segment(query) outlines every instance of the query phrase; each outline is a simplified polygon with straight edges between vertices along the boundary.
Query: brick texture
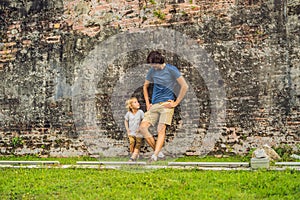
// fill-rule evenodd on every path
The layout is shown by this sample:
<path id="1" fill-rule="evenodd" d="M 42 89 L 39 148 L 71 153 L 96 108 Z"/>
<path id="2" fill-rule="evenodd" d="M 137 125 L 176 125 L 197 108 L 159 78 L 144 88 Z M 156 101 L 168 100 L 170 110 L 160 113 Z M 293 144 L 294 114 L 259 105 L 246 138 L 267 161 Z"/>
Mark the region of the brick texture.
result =
<path id="1" fill-rule="evenodd" d="M 143 109 L 145 108 L 142 92 L 142 85 L 137 85 L 138 78 L 144 78 L 143 74 L 132 80 L 125 77 L 136 77 L 136 67 L 143 64 L 150 49 L 145 48 L 120 55 L 101 72 L 103 77 L 94 77 L 93 66 L 102 65 L 99 60 L 89 63 L 86 69 L 86 77 L 81 76 L 81 64 L 91 57 L 102 58 L 93 52 L 103 42 L 114 36 L 124 33 L 133 33 L 160 27 L 177 31 L 193 39 L 207 54 L 213 61 L 222 78 L 217 82 L 225 88 L 226 118 L 221 120 L 209 153 L 225 155 L 237 154 L 246 155 L 251 149 L 267 143 L 274 148 L 287 148 L 294 152 L 299 152 L 300 112 L 300 88 L 299 9 L 300 5 L 298 1 L 227 0 L 121 0 L 117 1 L 97 0 L 88 1 L 80 0 L 34 0 L 28 1 L 2 0 L 0 7 L 0 154 L 5 155 L 74 156 L 86 155 L 125 156 L 128 152 L 128 143 L 123 126 L 119 122 L 125 114 L 124 102 L 119 103 L 113 99 L 136 95 L 140 101 Z M 176 109 L 173 124 L 168 128 L 166 142 L 170 153 L 178 147 L 186 146 L 183 153 L 189 155 L 199 155 L 211 125 L 211 95 L 206 80 L 189 61 L 173 52 L 163 51 L 168 62 L 177 66 L 190 84 L 194 94 L 186 97 L 186 102 L 190 102 L 190 107 L 182 106 Z M 94 96 L 82 98 L 79 104 L 74 104 L 76 84 L 81 77 L 87 83 L 90 77 L 97 81 Z M 142 153 L 146 155 L 152 151 L 145 143 L 142 148 Z M 200 111 L 193 116 L 188 116 L 184 111 L 191 113 L 194 109 Z M 89 85 L 78 85 L 85 88 L 81 91 L 88 91 Z M 115 46 L 110 51 L 117 52 L 119 46 Z M 76 114 L 74 106 L 82 112 Z M 118 120 L 114 113 L 121 116 Z M 133 89 L 132 94 L 127 93 Z"/>

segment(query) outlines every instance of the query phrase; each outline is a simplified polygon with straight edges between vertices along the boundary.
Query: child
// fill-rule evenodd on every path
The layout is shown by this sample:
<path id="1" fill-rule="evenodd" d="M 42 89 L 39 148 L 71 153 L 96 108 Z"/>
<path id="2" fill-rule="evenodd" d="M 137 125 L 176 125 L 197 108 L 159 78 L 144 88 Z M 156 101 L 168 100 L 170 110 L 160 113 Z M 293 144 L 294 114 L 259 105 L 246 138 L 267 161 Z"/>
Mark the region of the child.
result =
<path id="1" fill-rule="evenodd" d="M 124 122 L 130 144 L 130 152 L 131 156 L 129 161 L 135 161 L 138 157 L 142 140 L 142 135 L 138 133 L 140 123 L 144 117 L 144 112 L 140 109 L 140 105 L 136 97 L 133 97 L 126 101 L 126 107 L 128 111 L 125 116 L 125 120 Z"/>

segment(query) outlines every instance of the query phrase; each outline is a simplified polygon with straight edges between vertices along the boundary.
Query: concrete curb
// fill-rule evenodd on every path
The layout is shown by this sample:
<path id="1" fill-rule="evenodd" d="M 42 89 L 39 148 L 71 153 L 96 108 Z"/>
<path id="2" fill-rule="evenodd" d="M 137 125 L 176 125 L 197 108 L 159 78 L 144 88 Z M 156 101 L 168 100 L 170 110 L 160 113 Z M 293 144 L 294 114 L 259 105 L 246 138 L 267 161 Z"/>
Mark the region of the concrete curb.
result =
<path id="1" fill-rule="evenodd" d="M 53 164 L 51 165 L 56 164 L 60 164 L 60 162 L 58 161 L 0 161 L 0 165 L 46 165 Z"/>
<path id="2" fill-rule="evenodd" d="M 188 166 L 169 166 L 151 165 L 139 166 L 127 165 L 124 169 L 124 165 L 52 165 L 0 165 L 0 168 L 5 168 L 26 169 L 47 169 L 45 168 L 54 169 L 92 169 L 115 170 L 134 171 L 138 169 L 141 170 L 147 170 L 168 169 L 172 169 L 189 170 L 194 169 L 208 171 L 208 170 L 213 171 L 256 171 L 256 169 L 242 167 L 238 168 L 218 167 L 210 167 Z M 300 171 L 300 167 L 270 167 L 267 171 L 282 171 L 290 169 L 298 171 Z"/>
<path id="3" fill-rule="evenodd" d="M 139 169 L 137 170 L 170 169 L 179 169 L 183 170 L 196 169 L 201 170 L 224 171 L 254 171 L 256 170 L 251 168 L 249 162 L 168 162 L 167 165 L 149 165 L 145 162 L 138 162 L 106 161 L 79 161 L 74 165 L 61 165 L 59 161 L 0 161 L 0 168 L 21 168 L 36 169 L 43 168 L 66 169 L 74 168 L 85 169 L 117 169 L 129 171 Z M 300 171 L 300 162 L 278 162 L 273 166 L 269 167 L 267 170 L 283 171 L 289 169 Z"/>
<path id="4" fill-rule="evenodd" d="M 144 162 L 138 162 L 122 161 L 79 161 L 75 163 L 78 165 L 145 165 L 148 163 Z"/>
<path id="5" fill-rule="evenodd" d="M 168 166 L 191 166 L 208 167 L 225 167 L 229 168 L 246 167 L 250 167 L 250 164 L 247 162 L 168 162 Z"/>
<path id="6" fill-rule="evenodd" d="M 300 162 L 275 162 L 275 165 L 282 166 L 299 166 L 300 168 Z"/>

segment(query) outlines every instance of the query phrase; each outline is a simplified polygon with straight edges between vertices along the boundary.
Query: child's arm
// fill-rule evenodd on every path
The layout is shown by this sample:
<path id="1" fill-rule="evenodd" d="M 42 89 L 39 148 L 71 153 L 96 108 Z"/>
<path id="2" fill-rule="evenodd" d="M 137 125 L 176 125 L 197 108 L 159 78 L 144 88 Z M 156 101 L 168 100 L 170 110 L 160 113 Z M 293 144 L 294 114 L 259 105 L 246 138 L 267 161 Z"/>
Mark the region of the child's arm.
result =
<path id="1" fill-rule="evenodd" d="M 124 123 L 127 133 L 128 136 L 130 132 L 128 122 L 127 120 L 124 120 Z"/>

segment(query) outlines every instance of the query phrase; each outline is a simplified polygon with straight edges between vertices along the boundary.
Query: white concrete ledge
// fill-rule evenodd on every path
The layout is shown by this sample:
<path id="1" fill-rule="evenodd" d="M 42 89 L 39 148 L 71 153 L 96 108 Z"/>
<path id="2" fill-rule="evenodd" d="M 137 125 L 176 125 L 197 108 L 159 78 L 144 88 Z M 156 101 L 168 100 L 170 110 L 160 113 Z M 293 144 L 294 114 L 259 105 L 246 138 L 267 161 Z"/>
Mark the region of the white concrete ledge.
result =
<path id="1" fill-rule="evenodd" d="M 131 165 L 127 166 L 123 165 L 98 165 L 100 164 L 92 165 L 85 165 L 81 164 L 79 165 L 0 165 L 0 169 L 2 168 L 27 169 L 41 169 L 45 168 L 58 169 L 99 169 L 118 170 L 122 170 L 135 172 L 136 171 L 138 166 Z M 139 166 L 138 170 L 142 170 L 169 169 L 175 169 L 184 170 L 195 169 L 207 171 L 250 171 L 254 170 L 249 167 L 215 167 L 191 166 L 168 166 L 146 165 L 143 165 Z M 300 172 L 300 167 L 298 166 L 282 166 L 278 167 L 271 167 L 267 170 L 276 171 L 283 171 L 289 169 L 293 169 Z"/>
<path id="2" fill-rule="evenodd" d="M 247 162 L 168 162 L 168 165 L 171 166 L 190 166 L 207 167 L 226 167 L 230 168 L 239 167 L 248 167 L 251 165 Z"/>
<path id="3" fill-rule="evenodd" d="M 0 163 L 0 165 L 38 165 L 53 164 L 60 164 L 60 162 L 58 161 L 7 161 L 1 160 Z"/>
<path id="4" fill-rule="evenodd" d="M 275 165 L 284 166 L 300 166 L 300 162 L 275 162 Z"/>
<path id="5" fill-rule="evenodd" d="M 146 162 L 139 162 L 123 161 L 77 161 L 76 164 L 81 165 L 146 165 Z"/>

